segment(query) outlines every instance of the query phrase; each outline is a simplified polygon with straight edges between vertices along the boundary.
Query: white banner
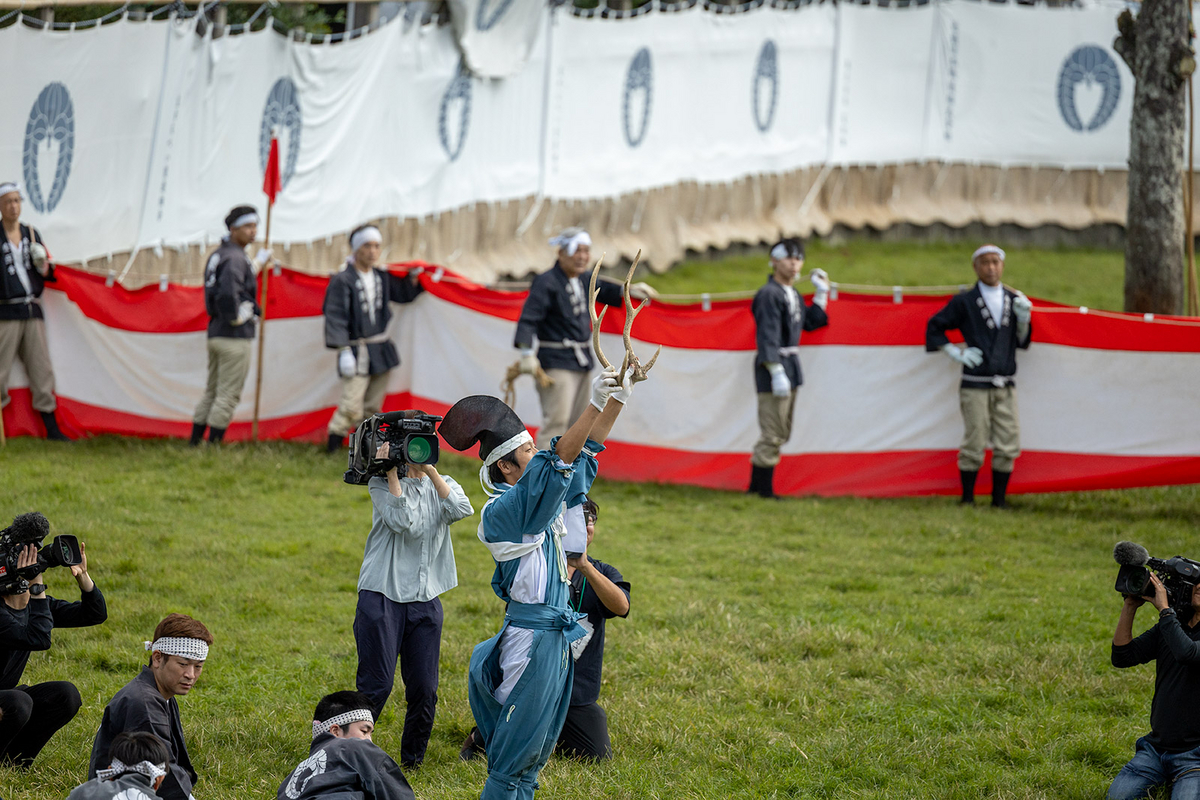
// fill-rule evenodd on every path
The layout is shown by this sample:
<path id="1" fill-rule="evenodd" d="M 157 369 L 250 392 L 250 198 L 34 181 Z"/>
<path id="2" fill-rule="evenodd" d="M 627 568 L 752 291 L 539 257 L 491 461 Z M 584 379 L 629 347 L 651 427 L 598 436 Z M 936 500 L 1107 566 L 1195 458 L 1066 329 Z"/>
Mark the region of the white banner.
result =
<path id="1" fill-rule="evenodd" d="M 449 0 L 448 4 L 455 33 L 464 58 L 472 73 L 486 78 L 506 78 L 518 74 L 529 59 L 545 18 L 544 3 L 539 0 Z"/>

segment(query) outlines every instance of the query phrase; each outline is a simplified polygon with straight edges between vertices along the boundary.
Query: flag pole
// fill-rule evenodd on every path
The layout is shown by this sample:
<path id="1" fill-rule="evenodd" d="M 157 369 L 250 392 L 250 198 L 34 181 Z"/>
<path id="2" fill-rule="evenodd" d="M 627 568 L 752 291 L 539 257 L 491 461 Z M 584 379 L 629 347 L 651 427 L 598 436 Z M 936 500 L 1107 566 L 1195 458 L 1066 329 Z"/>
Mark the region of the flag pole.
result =
<path id="1" fill-rule="evenodd" d="M 275 259 L 269 259 L 262 266 L 259 309 L 261 313 L 258 335 L 258 362 L 251 437 L 256 443 L 259 439 L 259 429 L 260 407 L 264 367 L 264 351 L 268 301 L 268 289 L 270 270 Z M 274 203 L 281 186 L 279 171 L 279 158 L 278 141 L 276 131 L 272 130 L 264 178 L 263 191 L 267 196 L 268 202 L 263 249 L 270 250 L 271 222 Z"/>

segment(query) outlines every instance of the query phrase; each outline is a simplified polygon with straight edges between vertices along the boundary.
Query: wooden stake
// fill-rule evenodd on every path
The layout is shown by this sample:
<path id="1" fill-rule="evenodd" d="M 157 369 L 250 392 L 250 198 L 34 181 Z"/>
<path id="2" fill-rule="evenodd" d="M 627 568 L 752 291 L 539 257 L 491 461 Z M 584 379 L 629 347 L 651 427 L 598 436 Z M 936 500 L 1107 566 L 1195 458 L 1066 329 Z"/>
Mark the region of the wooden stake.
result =
<path id="1" fill-rule="evenodd" d="M 258 442 L 258 434 L 260 405 L 264 365 L 265 324 L 267 319 L 267 306 L 268 284 L 271 265 L 271 261 L 262 266 L 261 299 L 259 304 L 262 313 L 258 334 L 258 361 L 254 407 L 252 426 L 252 440 Z M 269 249 L 271 221 L 273 206 L 273 202 L 268 205 L 263 249 Z"/>

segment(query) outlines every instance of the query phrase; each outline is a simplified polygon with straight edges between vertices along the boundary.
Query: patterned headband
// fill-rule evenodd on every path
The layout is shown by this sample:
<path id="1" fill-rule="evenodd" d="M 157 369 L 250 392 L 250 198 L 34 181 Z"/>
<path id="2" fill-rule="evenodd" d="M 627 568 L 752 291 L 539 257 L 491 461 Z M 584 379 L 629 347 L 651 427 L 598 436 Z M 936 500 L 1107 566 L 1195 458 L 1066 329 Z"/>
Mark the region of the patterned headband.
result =
<path id="1" fill-rule="evenodd" d="M 592 243 L 590 236 L 586 231 L 581 231 L 568 235 L 561 234 L 549 240 L 550 245 L 559 247 L 565 249 L 568 256 L 574 256 L 577 250 L 580 245 L 586 245 L 590 247 Z"/>
<path id="2" fill-rule="evenodd" d="M 148 777 L 152 782 L 158 778 L 166 775 L 166 765 L 155 765 L 148 761 L 143 761 L 129 766 L 114 757 L 108 769 L 97 770 L 97 777 L 102 781 L 115 779 L 125 773 L 134 772 Z"/>
<path id="3" fill-rule="evenodd" d="M 206 661 L 209 649 L 209 645 L 201 639 L 178 637 L 163 637 L 152 642 L 144 642 L 145 650 L 193 660 Z"/>
<path id="4" fill-rule="evenodd" d="M 15 192 L 21 195 L 19 187 L 15 182 L 4 182 L 0 184 L 0 197 L 6 194 Z"/>
<path id="5" fill-rule="evenodd" d="M 330 718 L 324 721 L 314 720 L 312 724 L 312 734 L 314 739 L 321 735 L 330 731 L 333 725 L 337 725 L 344 728 L 347 724 L 355 722 L 374 722 L 373 713 L 368 709 L 356 709 Z"/>

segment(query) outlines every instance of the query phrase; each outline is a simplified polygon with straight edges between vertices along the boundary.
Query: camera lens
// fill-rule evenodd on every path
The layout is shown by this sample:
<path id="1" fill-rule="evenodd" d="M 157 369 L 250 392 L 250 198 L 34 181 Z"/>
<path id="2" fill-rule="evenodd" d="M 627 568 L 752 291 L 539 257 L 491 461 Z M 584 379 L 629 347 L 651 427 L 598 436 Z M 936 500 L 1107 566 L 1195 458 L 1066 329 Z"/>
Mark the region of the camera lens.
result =
<path id="1" fill-rule="evenodd" d="M 428 440 L 424 438 L 414 437 L 408 441 L 407 454 L 407 461 L 418 464 L 425 463 L 429 458 L 432 452 L 431 446 Z"/>

